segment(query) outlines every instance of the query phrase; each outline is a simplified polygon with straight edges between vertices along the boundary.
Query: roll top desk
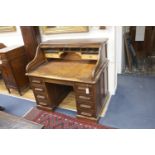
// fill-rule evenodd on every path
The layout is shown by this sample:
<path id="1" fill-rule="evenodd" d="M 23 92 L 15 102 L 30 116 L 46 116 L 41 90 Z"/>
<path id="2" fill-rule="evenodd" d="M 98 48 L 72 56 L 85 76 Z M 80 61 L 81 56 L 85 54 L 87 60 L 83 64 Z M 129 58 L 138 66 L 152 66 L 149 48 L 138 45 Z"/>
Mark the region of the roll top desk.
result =
<path id="1" fill-rule="evenodd" d="M 106 99 L 108 95 L 108 71 L 107 48 L 107 39 L 98 40 L 96 39 L 82 39 L 78 40 L 75 39 L 71 40 L 59 40 L 47 41 L 40 44 L 37 49 L 35 57 L 26 67 L 27 75 L 29 78 L 37 103 L 37 107 L 44 110 L 54 110 L 62 101 L 67 96 L 70 91 L 74 92 L 75 96 L 77 113 L 77 117 L 90 119 L 93 120 L 98 120 L 99 116 L 105 105 Z"/>

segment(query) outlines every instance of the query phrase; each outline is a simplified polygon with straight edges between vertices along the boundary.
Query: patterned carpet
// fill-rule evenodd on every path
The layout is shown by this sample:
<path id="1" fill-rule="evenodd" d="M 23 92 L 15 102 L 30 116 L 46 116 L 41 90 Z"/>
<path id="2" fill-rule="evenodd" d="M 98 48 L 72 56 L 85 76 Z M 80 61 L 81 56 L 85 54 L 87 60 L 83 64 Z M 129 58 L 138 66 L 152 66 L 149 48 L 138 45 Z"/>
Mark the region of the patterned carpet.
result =
<path id="1" fill-rule="evenodd" d="M 27 119 L 34 122 L 44 125 L 44 128 L 49 129 L 110 129 L 109 127 L 103 126 L 91 121 L 80 119 L 79 119 L 72 117 L 56 112 L 46 112 L 42 110 L 36 109 L 38 108 L 34 108 L 24 117 Z"/>

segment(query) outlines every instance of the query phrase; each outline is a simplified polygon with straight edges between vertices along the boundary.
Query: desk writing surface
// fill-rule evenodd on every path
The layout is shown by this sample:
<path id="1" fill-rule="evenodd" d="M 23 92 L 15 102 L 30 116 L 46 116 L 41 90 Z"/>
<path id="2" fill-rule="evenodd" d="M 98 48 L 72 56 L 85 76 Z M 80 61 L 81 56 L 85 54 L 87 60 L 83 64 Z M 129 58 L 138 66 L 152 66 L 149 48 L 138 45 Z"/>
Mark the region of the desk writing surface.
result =
<path id="1" fill-rule="evenodd" d="M 33 76 L 48 78 L 55 79 L 67 80 L 74 81 L 83 81 L 87 82 L 92 80 L 91 79 L 92 73 L 95 67 L 95 63 L 86 62 L 70 61 L 53 61 L 44 64 L 40 66 L 33 71 L 29 73 L 28 74 L 28 75 Z"/>

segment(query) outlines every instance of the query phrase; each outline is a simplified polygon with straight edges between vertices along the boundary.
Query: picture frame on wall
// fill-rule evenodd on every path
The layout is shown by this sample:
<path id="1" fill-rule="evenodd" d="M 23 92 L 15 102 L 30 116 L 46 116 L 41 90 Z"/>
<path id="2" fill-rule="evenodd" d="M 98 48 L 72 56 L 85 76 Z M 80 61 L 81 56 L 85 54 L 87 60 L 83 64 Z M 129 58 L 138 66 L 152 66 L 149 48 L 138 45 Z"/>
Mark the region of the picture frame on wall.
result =
<path id="1" fill-rule="evenodd" d="M 0 26 L 0 33 L 3 32 L 12 32 L 16 31 L 16 27 L 14 26 Z"/>
<path id="2" fill-rule="evenodd" d="M 89 31 L 89 27 L 87 26 L 43 26 L 41 27 L 43 34 L 54 34 L 69 33 L 73 33 L 88 32 Z"/>
<path id="3" fill-rule="evenodd" d="M 102 30 L 106 29 L 106 26 L 100 26 L 101 31 Z"/>

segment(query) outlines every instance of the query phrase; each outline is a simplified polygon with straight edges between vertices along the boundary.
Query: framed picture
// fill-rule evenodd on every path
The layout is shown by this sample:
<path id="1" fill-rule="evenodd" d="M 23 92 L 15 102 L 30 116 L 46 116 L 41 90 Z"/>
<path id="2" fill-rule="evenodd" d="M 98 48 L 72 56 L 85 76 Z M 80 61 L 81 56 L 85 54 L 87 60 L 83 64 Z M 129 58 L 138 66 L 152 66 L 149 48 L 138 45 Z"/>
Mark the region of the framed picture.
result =
<path id="1" fill-rule="evenodd" d="M 14 26 L 0 26 L 0 33 L 3 32 L 12 32 L 16 31 L 16 27 Z"/>
<path id="2" fill-rule="evenodd" d="M 88 26 L 42 26 L 41 28 L 43 32 L 43 34 L 52 34 L 67 33 L 73 33 L 84 32 L 88 32 L 89 29 Z"/>
<path id="3" fill-rule="evenodd" d="M 100 26 L 100 30 L 101 28 L 102 30 L 107 28 L 105 27 L 107 26 Z"/>

